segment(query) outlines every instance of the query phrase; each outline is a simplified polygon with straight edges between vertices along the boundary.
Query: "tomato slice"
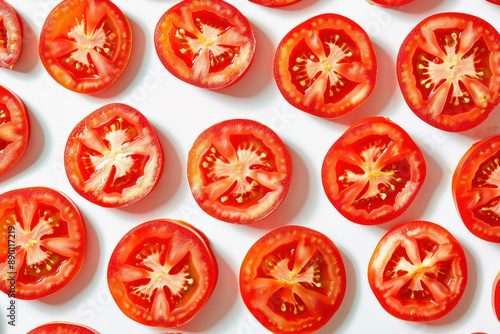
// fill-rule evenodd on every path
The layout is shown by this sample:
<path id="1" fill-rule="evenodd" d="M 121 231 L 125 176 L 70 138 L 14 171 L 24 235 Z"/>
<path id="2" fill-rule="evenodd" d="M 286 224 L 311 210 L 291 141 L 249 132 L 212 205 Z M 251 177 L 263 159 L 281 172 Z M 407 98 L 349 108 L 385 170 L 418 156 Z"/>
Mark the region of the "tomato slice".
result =
<path id="1" fill-rule="evenodd" d="M 22 47 L 22 22 L 16 11 L 4 0 L 0 0 L 0 67 L 11 69 L 18 59 L 20 55 Z"/>
<path id="2" fill-rule="evenodd" d="M 284 142 L 268 127 L 255 121 L 242 119 L 234 119 L 218 123 L 204 131 L 196 140 L 189 153 L 188 164 L 188 179 L 192 193 L 196 201 L 205 212 L 217 219 L 228 222 L 242 224 L 248 224 L 264 218 L 276 209 L 285 197 L 289 187 L 292 171 L 291 156 Z"/>
<path id="3" fill-rule="evenodd" d="M 274 64 L 274 76 L 278 87 L 281 93 L 290 104 L 301 110 L 320 117 L 333 118 L 347 114 L 365 101 L 372 91 L 376 80 L 377 64 L 374 48 L 366 32 L 355 22 L 343 16 L 336 14 L 323 14 L 314 17 L 300 24 L 291 30 L 280 42 L 275 53 Z"/>
<path id="4" fill-rule="evenodd" d="M 84 118 L 72 131 L 66 144 L 64 162 L 67 176 L 74 189 L 82 196 L 93 203 L 106 207 L 122 207 L 136 202 L 144 197 L 155 187 L 162 173 L 164 158 L 162 148 L 154 129 L 145 116 L 135 109 L 125 104 L 114 103 L 101 107 Z"/>
<path id="5" fill-rule="evenodd" d="M 16 163 L 25 151 L 29 139 L 30 129 L 29 118 L 24 104 L 18 96 L 6 88 L 0 85 L 0 175 L 4 173 Z"/>
<path id="6" fill-rule="evenodd" d="M 473 234 L 482 239 L 492 242 L 500 243 L 500 224 L 499 220 L 500 214 L 500 182 L 497 176 L 500 171 L 500 135 L 495 135 L 474 144 L 461 159 L 454 173 L 452 183 L 452 192 L 456 207 L 465 225 Z"/>
<path id="7" fill-rule="evenodd" d="M 414 0 L 366 0 L 367 2 L 371 4 L 380 6 L 385 7 L 394 7 L 406 4 L 411 2 Z"/>
<path id="8" fill-rule="evenodd" d="M 345 293 L 346 285 L 346 275 L 341 255 L 334 243 L 326 236 L 312 229 L 298 226 L 284 226 L 270 232 L 258 240 L 250 249 L 244 259 L 240 271 L 240 291 L 244 302 L 249 310 L 263 326 L 274 333 L 312 333 L 324 326 L 340 307 Z"/>
<path id="9" fill-rule="evenodd" d="M 0 228 L 1 232 L 0 255 L 0 290 L 9 295 L 19 299 L 28 300 L 42 298 L 59 290 L 68 284 L 76 275 L 80 269 L 84 258 L 86 239 L 85 227 L 79 211 L 72 201 L 60 192 L 49 188 L 33 187 L 10 191 L 0 195 Z M 11 283 L 16 286 L 14 293 Z"/>
<path id="10" fill-rule="evenodd" d="M 494 313 L 497 319 L 500 321 L 500 271 L 495 278 L 493 283 L 492 298 L 492 304 Z"/>
<path id="11" fill-rule="evenodd" d="M 154 220 L 142 224 L 131 230 L 120 240 L 111 257 L 108 268 L 108 283 L 112 296 L 123 313 L 133 320 L 145 325 L 161 327 L 176 327 L 185 323 L 194 317 L 208 300 L 217 282 L 218 271 L 216 260 L 204 235 L 193 227 L 185 222 L 173 220 Z"/>
<path id="12" fill-rule="evenodd" d="M 414 221 L 399 226 L 389 231 L 381 240 L 375 250 L 369 263 L 368 274 L 369 283 L 374 294 L 382 306 L 387 312 L 395 317 L 403 320 L 419 322 L 436 320 L 446 315 L 456 306 L 463 294 L 467 283 L 467 265 L 464 251 L 456 239 L 444 228 L 436 224 L 425 221 Z"/>
<path id="13" fill-rule="evenodd" d="M 234 83 L 246 73 L 254 57 L 256 42 L 252 28 L 246 17 L 234 6 L 221 0 L 184 0 L 175 5 L 165 12 L 157 24 L 154 37 L 156 50 L 160 60 L 168 71 L 179 79 L 192 85 L 209 89 L 217 89 L 229 86 Z"/>
<path id="14" fill-rule="evenodd" d="M 499 5 L 500 5 L 500 0 L 485 0 L 487 1 L 494 4 Z"/>
<path id="15" fill-rule="evenodd" d="M 322 179 L 325 192 L 329 200 L 344 217 L 358 224 L 371 225 L 387 222 L 399 216 L 408 208 L 420 189 L 424 181 L 426 173 L 426 165 L 423 155 L 411 138 L 402 128 L 388 119 L 380 117 L 374 117 L 359 122 L 350 127 L 330 148 L 324 160 L 322 168 Z"/>
<path id="16" fill-rule="evenodd" d="M 397 58 L 398 80 L 404 97 L 411 110 L 421 119 L 434 127 L 447 131 L 456 132 L 468 130 L 482 123 L 500 101 L 500 34 L 489 23 L 472 15 L 460 13 L 440 13 L 426 18 L 411 31 L 402 44 Z"/>
<path id="17" fill-rule="evenodd" d="M 290 5 L 300 1 L 301 0 L 249 0 L 249 1 L 259 5 L 270 7 L 280 7 Z"/>
<path id="18" fill-rule="evenodd" d="M 99 334 L 98 332 L 86 326 L 78 324 L 66 322 L 52 322 L 40 326 L 34 329 L 26 334 Z"/>
<path id="19" fill-rule="evenodd" d="M 64 0 L 51 11 L 42 28 L 39 44 L 39 51 L 41 60 L 45 68 L 54 80 L 66 88 L 79 93 L 88 94 L 97 93 L 107 88 L 118 78 L 125 68 L 131 52 L 132 34 L 130 26 L 126 17 L 117 6 L 108 0 Z"/>

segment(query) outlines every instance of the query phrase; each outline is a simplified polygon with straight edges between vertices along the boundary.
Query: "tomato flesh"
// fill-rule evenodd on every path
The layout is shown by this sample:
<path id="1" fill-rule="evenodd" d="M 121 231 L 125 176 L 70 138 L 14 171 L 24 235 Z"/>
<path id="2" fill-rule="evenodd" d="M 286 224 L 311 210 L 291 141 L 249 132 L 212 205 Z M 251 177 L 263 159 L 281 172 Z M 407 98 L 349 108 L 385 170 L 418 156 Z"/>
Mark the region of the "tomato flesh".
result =
<path id="1" fill-rule="evenodd" d="M 367 2 L 371 4 L 380 6 L 385 7 L 394 7 L 406 4 L 411 2 L 414 0 L 367 0 Z"/>
<path id="2" fill-rule="evenodd" d="M 22 22 L 16 11 L 4 0 L 0 0 L 0 67 L 3 68 L 11 69 L 17 61 L 20 55 L 22 47 L 22 35 L 23 31 Z"/>
<path id="3" fill-rule="evenodd" d="M 493 283 L 492 296 L 492 304 L 494 313 L 497 319 L 500 321 L 500 271 L 496 276 Z"/>
<path id="4" fill-rule="evenodd" d="M 73 323 L 65 322 L 52 322 L 40 326 L 34 329 L 26 334 L 99 334 L 98 332 L 86 326 L 81 325 Z"/>

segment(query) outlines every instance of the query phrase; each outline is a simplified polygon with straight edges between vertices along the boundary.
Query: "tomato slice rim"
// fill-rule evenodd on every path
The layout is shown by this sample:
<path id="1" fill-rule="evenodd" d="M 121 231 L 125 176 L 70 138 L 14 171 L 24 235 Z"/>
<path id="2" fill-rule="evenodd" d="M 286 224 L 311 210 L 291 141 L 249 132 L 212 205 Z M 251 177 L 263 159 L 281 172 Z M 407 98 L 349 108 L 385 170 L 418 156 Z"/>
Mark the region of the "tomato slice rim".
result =
<path id="1" fill-rule="evenodd" d="M 415 0 L 365 0 L 370 4 L 375 5 L 383 7 L 397 7 L 411 2 Z"/>
<path id="2" fill-rule="evenodd" d="M 499 322 L 500 320 L 500 270 L 495 277 L 493 281 L 492 292 L 492 306 L 494 314 L 498 320 Z"/>
<path id="3" fill-rule="evenodd" d="M 39 326 L 31 330 L 26 334 L 44 334 L 48 333 L 59 334 L 100 334 L 97 331 L 87 326 L 80 324 L 69 322 L 53 321 L 55 322 L 49 322 Z"/>
<path id="4" fill-rule="evenodd" d="M 260 5 L 268 7 L 279 7 L 288 6 L 296 3 L 300 1 L 301 0 L 248 0 L 251 2 Z"/>
<path id="5" fill-rule="evenodd" d="M 23 42 L 23 28 L 22 21 L 19 15 L 9 3 L 4 0 L 0 0 L 0 24 L 5 28 L 7 40 L 4 43 L 0 44 L 0 68 L 12 69 L 19 58 L 21 53 Z"/>

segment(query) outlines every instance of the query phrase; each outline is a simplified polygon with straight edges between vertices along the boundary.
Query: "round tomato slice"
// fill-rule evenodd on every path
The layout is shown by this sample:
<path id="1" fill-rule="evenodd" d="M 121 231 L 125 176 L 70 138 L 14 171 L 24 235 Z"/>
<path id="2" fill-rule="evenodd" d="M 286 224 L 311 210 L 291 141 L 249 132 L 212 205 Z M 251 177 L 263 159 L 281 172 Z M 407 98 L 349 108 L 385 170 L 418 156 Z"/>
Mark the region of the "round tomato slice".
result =
<path id="1" fill-rule="evenodd" d="M 274 333 L 312 333 L 324 326 L 340 307 L 345 293 L 346 285 L 346 275 L 341 255 L 334 243 L 327 237 L 321 233 L 308 228 L 297 226 L 285 226 L 271 231 L 256 242 L 250 249 L 244 259 L 240 271 L 240 291 L 244 302 L 249 310 L 263 326 Z"/>
<path id="2" fill-rule="evenodd" d="M 467 265 L 464 251 L 456 239 L 444 228 L 436 224 L 425 221 L 414 221 L 399 226 L 389 231 L 381 240 L 375 250 L 369 263 L 368 274 L 369 283 L 374 294 L 384 309 L 393 316 L 403 320 L 419 322 L 436 320 L 448 314 L 458 303 L 465 289 L 467 282 Z"/>
<path id="3" fill-rule="evenodd" d="M 179 79 L 195 86 L 210 89 L 219 89 L 230 85 L 237 81 L 248 69 L 254 57 L 256 42 L 252 28 L 247 18 L 232 5 L 221 0 L 184 0 L 167 10 L 157 24 L 154 37 L 156 50 L 160 60 L 169 72 Z"/>
<path id="4" fill-rule="evenodd" d="M 0 0 L 0 67 L 11 69 L 18 59 L 20 55 L 22 46 L 22 22 L 16 11 L 4 0 Z"/>
<path id="5" fill-rule="evenodd" d="M 500 321 L 500 271 L 495 278 L 493 283 L 492 298 L 492 304 L 494 313 L 497 319 Z"/>
<path id="6" fill-rule="evenodd" d="M 264 218 L 276 209 L 285 197 L 289 187 L 292 171 L 291 155 L 283 141 L 268 127 L 255 121 L 242 119 L 234 119 L 218 123 L 204 131 L 196 140 L 189 153 L 187 173 L 192 193 L 196 201 L 205 212 L 217 219 L 228 222 L 242 224 L 248 224 Z"/>
<path id="7" fill-rule="evenodd" d="M 412 0 L 367 0 L 368 3 L 384 7 L 394 7 L 409 3 L 410 2 L 414 1 Z"/>
<path id="8" fill-rule="evenodd" d="M 128 232 L 120 241 L 113 252 L 108 267 L 108 284 L 112 295 L 119 308 L 131 319 L 145 325 L 161 327 L 176 327 L 185 323 L 194 317 L 208 300 L 217 282 L 218 272 L 216 260 L 210 248 L 206 237 L 199 231 L 185 222 L 173 220 L 154 220 L 140 225 Z"/>
<path id="9" fill-rule="evenodd" d="M 101 107 L 84 118 L 73 130 L 69 136 L 65 149 L 64 162 L 67 176 L 72 186 L 81 196 L 98 205 L 106 207 L 122 207 L 136 202 L 148 194 L 156 185 L 163 169 L 164 158 L 162 148 L 153 127 L 142 113 L 127 105 L 116 103 Z"/>
<path id="10" fill-rule="evenodd" d="M 473 234 L 482 239 L 493 242 L 500 243 L 500 206 L 499 202 L 500 198 L 500 181 L 497 175 L 500 173 L 500 135 L 496 135 L 483 140 L 473 145 L 462 158 L 456 168 L 453 176 L 452 185 L 452 192 L 456 207 L 465 225 Z"/>
<path id="11" fill-rule="evenodd" d="M 80 270 L 84 257 L 86 241 L 85 227 L 79 211 L 72 201 L 63 194 L 53 189 L 40 187 L 33 187 L 10 191 L 0 195 L 0 228 L 1 232 L 0 255 L 0 290 L 12 297 L 28 300 L 42 298 L 59 290 L 68 284 Z"/>
<path id="12" fill-rule="evenodd" d="M 461 13 L 440 13 L 426 18 L 411 31 L 402 44 L 397 58 L 398 80 L 404 97 L 411 110 L 421 119 L 434 127 L 447 131 L 456 132 L 468 130 L 482 123 L 500 101 L 500 35 L 493 26 L 478 17 Z"/>
<path id="13" fill-rule="evenodd" d="M 73 323 L 65 322 L 52 322 L 40 326 L 34 329 L 26 334 L 99 334 L 98 332 L 86 326 L 81 325 Z"/>
<path id="14" fill-rule="evenodd" d="M 290 104 L 301 110 L 320 117 L 333 118 L 347 114 L 365 101 L 373 90 L 376 79 L 377 69 L 377 63 L 374 48 L 366 32 L 355 22 L 343 16 L 336 14 L 324 14 L 313 17 L 294 28 L 281 40 L 275 53 L 274 66 L 274 76 L 278 87 L 281 93 Z"/>
<path id="15" fill-rule="evenodd" d="M 16 94 L 6 88 L 0 85 L 0 175 L 5 172 L 17 162 L 24 152 L 28 142 L 30 130 L 29 118 L 24 104 Z"/>
<path id="16" fill-rule="evenodd" d="M 248 0 L 256 4 L 269 7 L 280 7 L 290 5 L 300 1 L 301 0 Z"/>
<path id="17" fill-rule="evenodd" d="M 64 0 L 51 11 L 42 28 L 39 44 L 39 51 L 41 60 L 44 66 L 53 79 L 66 88 L 79 93 L 90 94 L 99 92 L 107 88 L 118 78 L 125 68 L 131 52 L 132 34 L 130 26 L 126 17 L 117 6 L 108 0 Z"/>
<path id="18" fill-rule="evenodd" d="M 350 127 L 333 145 L 329 150 L 324 160 L 322 168 L 322 180 L 324 189 L 329 200 L 344 217 L 358 224 L 371 225 L 387 222 L 399 216 L 408 208 L 420 189 L 424 181 L 426 173 L 426 166 L 423 155 L 411 138 L 401 127 L 386 118 L 374 117 L 359 122 Z"/>

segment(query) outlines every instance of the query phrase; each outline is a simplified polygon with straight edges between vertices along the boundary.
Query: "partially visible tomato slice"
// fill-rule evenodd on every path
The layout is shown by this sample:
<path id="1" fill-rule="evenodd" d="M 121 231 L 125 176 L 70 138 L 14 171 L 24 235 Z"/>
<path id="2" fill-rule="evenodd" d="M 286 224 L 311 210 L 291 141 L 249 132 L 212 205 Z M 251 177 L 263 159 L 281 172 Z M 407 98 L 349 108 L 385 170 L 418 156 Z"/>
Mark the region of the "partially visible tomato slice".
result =
<path id="1" fill-rule="evenodd" d="M 402 320 L 421 322 L 436 320 L 446 315 L 457 305 L 463 294 L 467 284 L 467 265 L 464 251 L 456 239 L 444 228 L 434 223 L 423 221 L 414 221 L 397 227 L 389 231 L 381 240 L 374 251 L 368 267 L 368 278 L 371 289 L 382 306 L 388 313 Z"/>
<path id="2" fill-rule="evenodd" d="M 39 44 L 39 51 L 41 60 L 48 73 L 60 84 L 66 88 L 76 92 L 86 94 L 97 93 L 109 87 L 120 75 L 126 66 L 131 52 L 132 34 L 130 26 L 126 17 L 117 6 L 108 0 L 64 0 L 51 11 L 42 28 Z"/>
<path id="3" fill-rule="evenodd" d="M 278 7 L 290 5 L 300 1 L 301 0 L 248 0 L 256 4 L 269 7 Z"/>
<path id="4" fill-rule="evenodd" d="M 283 141 L 268 127 L 255 121 L 240 119 L 234 119 L 219 123 L 205 130 L 196 140 L 189 153 L 188 166 L 188 179 L 193 196 L 202 209 L 215 218 L 228 222 L 242 224 L 252 223 L 265 217 L 275 210 L 285 197 L 289 187 L 292 171 L 291 155 Z"/>
<path id="5" fill-rule="evenodd" d="M 414 0 L 366 0 L 368 3 L 384 7 L 394 7 L 406 4 L 413 1 Z"/>
<path id="6" fill-rule="evenodd" d="M 494 4 L 499 5 L 500 5 L 500 0 L 485 0 L 487 1 Z"/>
<path id="7" fill-rule="evenodd" d="M 50 322 L 52 323 L 47 323 L 36 328 L 28 332 L 27 334 L 99 334 L 98 332 L 86 326 L 78 324 L 66 322 Z"/>
<path id="8" fill-rule="evenodd" d="M 20 55 L 22 47 L 22 33 L 23 31 L 22 22 L 16 11 L 4 0 L 0 0 L 0 67 L 11 69 L 18 59 Z"/>
<path id="9" fill-rule="evenodd" d="M 235 83 L 248 69 L 254 57 L 256 42 L 252 27 L 247 19 L 239 10 L 228 3 L 221 0 L 184 0 L 175 5 L 165 12 L 158 22 L 155 32 L 155 47 L 160 60 L 169 72 L 179 79 L 196 86 L 209 89 L 219 89 Z"/>
<path id="10" fill-rule="evenodd" d="M 492 296 L 492 305 L 494 313 L 497 319 L 500 321 L 500 271 L 496 276 L 493 283 Z"/>
<path id="11" fill-rule="evenodd" d="M 426 167 L 423 155 L 411 138 L 401 127 L 386 118 L 374 117 L 359 122 L 350 127 L 330 148 L 324 160 L 322 170 L 322 179 L 325 192 L 330 201 L 343 216 L 356 223 L 368 225 L 379 224 L 389 221 L 399 216 L 408 208 L 420 189 L 424 181 L 426 173 Z"/>
<path id="12" fill-rule="evenodd" d="M 19 299 L 38 299 L 58 291 L 69 283 L 79 271 L 84 259 L 86 240 L 85 227 L 80 212 L 71 200 L 62 193 L 52 189 L 40 187 L 13 190 L 0 195 L 0 289 L 5 293 L 14 295 Z M 10 289 L 15 281 L 15 293 Z"/>
<path id="13" fill-rule="evenodd" d="M 500 35 L 494 27 L 480 18 L 468 14 L 458 13 L 439 13 L 431 16 L 423 20 L 411 31 L 402 44 L 398 55 L 397 64 L 398 81 L 404 97 L 411 110 L 421 119 L 431 125 L 442 130 L 455 132 L 468 130 L 482 123 L 500 102 Z"/>

